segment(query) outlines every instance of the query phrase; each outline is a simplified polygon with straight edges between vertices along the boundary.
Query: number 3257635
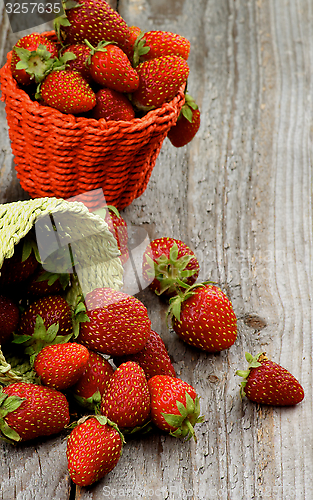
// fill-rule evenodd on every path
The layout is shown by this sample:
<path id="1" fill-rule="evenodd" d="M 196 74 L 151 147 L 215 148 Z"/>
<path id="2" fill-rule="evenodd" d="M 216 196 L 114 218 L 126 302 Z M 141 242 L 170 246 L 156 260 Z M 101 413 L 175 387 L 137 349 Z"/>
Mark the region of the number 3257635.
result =
<path id="1" fill-rule="evenodd" d="M 25 14 L 30 13 L 34 13 L 38 12 L 40 14 L 47 13 L 45 14 L 53 13 L 57 14 L 61 12 L 60 3 L 35 3 L 29 2 L 31 3 L 6 3 L 6 12 L 9 14 L 18 14 L 22 13 Z"/>

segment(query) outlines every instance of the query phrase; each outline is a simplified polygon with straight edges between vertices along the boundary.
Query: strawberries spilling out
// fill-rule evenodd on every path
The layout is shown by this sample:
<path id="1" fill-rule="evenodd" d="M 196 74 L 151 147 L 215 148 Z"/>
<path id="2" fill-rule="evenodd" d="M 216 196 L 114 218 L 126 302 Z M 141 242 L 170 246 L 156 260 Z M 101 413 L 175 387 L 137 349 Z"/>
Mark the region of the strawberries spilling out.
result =
<path id="1" fill-rule="evenodd" d="M 88 118 L 130 122 L 138 117 L 140 119 L 148 112 L 169 102 L 175 97 L 182 86 L 186 87 L 189 74 L 188 60 L 190 52 L 190 42 L 182 35 L 166 31 L 156 30 L 143 30 L 137 26 L 128 26 L 124 19 L 104 0 L 64 1 L 64 15 L 55 20 L 53 35 L 33 33 L 23 37 L 14 46 L 11 66 L 12 74 L 18 84 L 25 88 L 31 98 L 37 100 L 41 105 L 52 107 L 65 114 L 71 114 Z M 173 145 L 179 147 L 190 142 L 200 127 L 200 112 L 198 108 L 192 111 L 192 119 L 184 113 L 178 129 L 171 133 Z M 180 134 L 180 129 L 184 140 L 177 141 L 173 137 Z"/>

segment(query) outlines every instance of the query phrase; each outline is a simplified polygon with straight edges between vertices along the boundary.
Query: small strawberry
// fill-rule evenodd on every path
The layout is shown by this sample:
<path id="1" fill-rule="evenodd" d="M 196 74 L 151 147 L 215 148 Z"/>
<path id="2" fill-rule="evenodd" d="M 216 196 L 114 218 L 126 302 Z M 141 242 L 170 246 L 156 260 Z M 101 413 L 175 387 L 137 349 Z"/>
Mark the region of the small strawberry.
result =
<path id="1" fill-rule="evenodd" d="M 88 349 L 82 345 L 75 343 L 68 342 L 66 343 L 45 346 L 36 356 L 34 364 L 34 370 L 41 381 L 43 385 L 54 388 L 58 390 L 64 390 L 73 385 L 77 382 L 83 373 L 87 366 L 89 355 Z"/>
<path id="2" fill-rule="evenodd" d="M 115 238 L 119 249 L 121 253 L 120 257 L 122 264 L 126 263 L 129 257 L 128 244 L 128 235 L 127 224 L 120 214 L 116 207 L 112 205 L 108 205 L 99 209 L 94 212 L 102 217 L 108 225 L 108 228 Z"/>
<path id="3" fill-rule="evenodd" d="M 89 486 L 103 477 L 115 468 L 120 458 L 124 442 L 124 439 L 116 424 L 110 421 L 105 417 L 101 415 L 97 415 L 82 418 L 71 432 L 68 439 L 66 453 L 70 477 L 75 484 L 81 486 Z"/>
<path id="4" fill-rule="evenodd" d="M 197 105 L 193 99 L 189 94 L 185 94 L 185 103 L 183 106 L 177 121 L 175 125 L 170 129 L 167 136 L 171 142 L 175 147 L 182 147 L 189 143 L 194 137 L 198 131 L 200 127 L 200 111 Z"/>
<path id="5" fill-rule="evenodd" d="M 175 97 L 179 89 L 187 80 L 189 73 L 189 67 L 185 59 L 179 56 L 173 55 L 166 55 L 139 64 L 136 68 L 140 81 L 138 89 L 132 95 L 132 102 L 139 110 L 148 111 L 154 109 L 163 105 L 164 103 L 169 102 Z"/>
<path id="6" fill-rule="evenodd" d="M 210 352 L 217 352 L 229 348 L 235 341 L 237 337 L 237 320 L 231 303 L 224 293 L 216 286 L 206 282 L 204 283 L 196 284 L 186 289 L 184 293 L 170 299 L 169 314 L 171 314 L 172 326 L 177 335 L 188 344 L 205 351 Z"/>
<path id="7" fill-rule="evenodd" d="M 166 31 L 155 30 L 153 31 L 144 32 L 143 37 L 144 43 L 143 47 L 147 47 L 150 49 L 143 54 L 142 51 L 139 57 L 141 62 L 168 55 L 174 55 L 179 56 L 186 60 L 188 59 L 190 50 L 190 42 L 186 38 L 181 35 L 173 33 Z"/>
<path id="8" fill-rule="evenodd" d="M 83 43 L 73 44 L 66 47 L 62 53 L 62 55 L 67 54 L 65 53 L 70 53 L 75 54 L 76 58 L 68 61 L 67 64 L 66 69 L 76 71 L 80 73 L 89 85 L 92 81 L 92 78 L 90 74 L 90 70 L 88 62 L 91 50 L 87 45 Z"/>
<path id="9" fill-rule="evenodd" d="M 151 329 L 151 322 L 148 316 L 147 310 L 143 303 L 136 298 L 125 293 L 116 291 L 109 288 L 97 288 L 87 294 L 85 299 L 87 311 L 86 311 L 89 321 L 80 323 L 80 331 L 77 341 L 81 343 L 91 350 L 97 351 L 102 353 L 116 356 L 138 352 L 145 346 Z"/>
<path id="10" fill-rule="evenodd" d="M 185 382 L 180 379 L 165 375 L 156 375 L 148 380 L 148 384 L 151 398 L 151 418 L 156 426 L 176 437 L 189 439 L 192 437 L 196 440 L 194 429 L 194 425 L 203 421 L 204 417 L 200 417 L 200 408 L 199 399 L 195 390 L 191 385 Z"/>
<path id="11" fill-rule="evenodd" d="M 66 20 L 58 18 L 56 25 L 56 30 L 62 40 L 67 44 L 81 43 L 87 39 L 92 45 L 96 45 L 100 42 L 105 41 L 115 42 L 121 48 L 127 45 L 130 35 L 128 26 L 122 17 L 104 0 L 79 0 L 75 3 L 71 1 L 65 2 L 65 8 Z"/>
<path id="12" fill-rule="evenodd" d="M 58 433 L 63 430 L 65 426 L 69 424 L 69 406 L 66 397 L 60 392 L 54 389 L 30 383 L 18 382 L 11 384 L 3 389 L 0 393 L 0 430 L 3 438 L 13 442 L 30 440 L 40 436 L 47 436 Z"/>
<path id="13" fill-rule="evenodd" d="M 37 247 L 31 238 L 25 237 L 14 247 L 14 254 L 9 258 L 4 259 L 0 272 L 0 289 L 5 295 L 8 287 L 18 287 L 33 274 L 39 264 L 39 257 Z"/>
<path id="14" fill-rule="evenodd" d="M 160 296 L 162 294 L 168 297 L 175 295 L 180 288 L 180 283 L 182 282 L 190 286 L 196 281 L 199 273 L 199 263 L 194 253 L 185 243 L 180 240 L 168 237 L 163 237 L 152 240 L 144 252 L 142 270 L 144 280 L 149 284 L 150 289 Z"/>
<path id="15" fill-rule="evenodd" d="M 246 352 L 246 359 L 249 364 L 248 369 L 244 371 L 239 370 L 235 373 L 245 379 L 241 384 L 240 393 L 242 397 L 246 396 L 251 401 L 262 404 L 282 406 L 291 405 L 295 405 L 301 402 L 304 397 L 304 390 L 297 380 L 289 371 L 278 364 L 268 359 L 264 353 L 259 353 L 254 357 L 250 354 Z"/>
<path id="16" fill-rule="evenodd" d="M 108 383 L 114 372 L 112 365 L 100 354 L 89 350 L 89 358 L 85 369 L 78 381 L 70 390 L 80 405 L 87 407 L 94 410 L 101 402 L 101 398 L 107 389 Z"/>
<path id="17" fill-rule="evenodd" d="M 139 364 L 144 369 L 147 379 L 151 378 L 155 375 L 167 375 L 177 377 L 164 342 L 159 334 L 153 330 L 151 330 L 146 344 L 142 350 L 137 353 L 126 356 L 123 356 L 114 358 L 114 362 L 117 366 L 128 361 L 133 361 Z"/>
<path id="18" fill-rule="evenodd" d="M 93 47 L 86 39 L 86 44 L 90 47 L 91 51 L 90 58 L 90 72 L 92 79 L 102 87 L 110 88 L 119 92 L 133 92 L 139 87 L 139 77 L 136 71 L 132 66 L 127 56 L 118 46 L 106 41 L 99 43 L 97 47 Z"/>
<path id="19" fill-rule="evenodd" d="M 133 428 L 144 425 L 150 416 L 150 395 L 144 370 L 136 363 L 132 361 L 127 361 L 118 367 L 109 381 L 107 389 L 101 401 L 100 413 L 116 423 L 121 429 L 126 428 Z"/>
<path id="20" fill-rule="evenodd" d="M 131 103 L 125 94 L 112 89 L 106 88 L 101 88 L 96 94 L 96 106 L 92 109 L 91 113 L 91 117 L 97 119 L 103 118 L 107 121 L 113 120 L 116 121 L 132 121 L 135 117 L 135 112 Z"/>
<path id="21" fill-rule="evenodd" d="M 8 341 L 17 327 L 19 320 L 19 309 L 17 305 L 9 298 L 2 295 L 0 295 L 0 345 L 1 345 Z"/>
<path id="22" fill-rule="evenodd" d="M 134 67 L 136 67 L 139 63 L 139 56 L 151 49 L 148 48 L 150 47 L 146 47 L 141 51 L 144 45 L 144 41 L 143 38 L 144 34 L 138 26 L 129 26 L 129 37 L 127 42 L 124 46 L 123 50 L 126 54 Z"/>
<path id="23" fill-rule="evenodd" d="M 78 114 L 89 111 L 95 106 L 96 102 L 95 93 L 79 72 L 70 70 L 63 69 L 53 69 L 46 77 L 41 84 L 39 93 L 37 93 L 37 98 L 42 100 L 40 102 L 44 105 L 50 106 L 64 113 Z"/>
<path id="24" fill-rule="evenodd" d="M 33 82 L 39 83 L 52 66 L 54 58 L 58 56 L 58 48 L 56 43 L 50 40 L 44 35 L 37 33 L 32 33 L 23 37 L 14 45 L 11 62 L 11 68 L 12 74 L 16 81 L 21 85 L 29 85 Z"/>

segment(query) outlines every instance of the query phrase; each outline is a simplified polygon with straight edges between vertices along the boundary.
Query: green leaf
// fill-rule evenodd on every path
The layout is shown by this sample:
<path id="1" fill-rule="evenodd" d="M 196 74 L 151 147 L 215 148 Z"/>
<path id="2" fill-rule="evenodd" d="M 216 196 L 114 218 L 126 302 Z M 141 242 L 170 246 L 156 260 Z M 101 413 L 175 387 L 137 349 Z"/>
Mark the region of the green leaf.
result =
<path id="1" fill-rule="evenodd" d="M 179 428 L 184 420 L 184 417 L 182 416 L 171 414 L 161 413 L 165 420 L 170 426 L 174 427 Z"/>
<path id="2" fill-rule="evenodd" d="M 178 410 L 183 418 L 186 418 L 188 414 L 188 412 L 185 406 L 180 401 L 176 401 L 176 403 Z"/>
<path id="3" fill-rule="evenodd" d="M 24 343 L 28 341 L 33 337 L 28 335 L 23 335 L 13 334 L 13 338 L 12 343 L 15 344 L 20 344 Z"/>
<path id="4" fill-rule="evenodd" d="M 5 420 L 0 419 L 0 429 L 2 434 L 1 438 L 5 440 L 11 440 L 15 442 L 17 442 L 21 440 L 21 438 L 17 432 L 9 426 Z"/>
<path id="5" fill-rule="evenodd" d="M 195 406 L 194 401 L 187 391 L 185 392 L 186 400 L 186 404 L 187 414 L 189 415 L 193 414 L 195 410 Z"/>

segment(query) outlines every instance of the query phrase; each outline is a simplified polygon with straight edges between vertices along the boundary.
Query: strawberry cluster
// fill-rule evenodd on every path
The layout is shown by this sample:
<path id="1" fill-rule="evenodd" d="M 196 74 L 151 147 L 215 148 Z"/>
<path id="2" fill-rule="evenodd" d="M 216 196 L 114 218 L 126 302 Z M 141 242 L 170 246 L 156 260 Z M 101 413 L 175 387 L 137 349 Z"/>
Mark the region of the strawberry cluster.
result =
<path id="1" fill-rule="evenodd" d="M 143 31 L 137 26 L 128 26 L 122 17 L 104 0 L 77 0 L 64 3 L 64 15 L 56 20 L 54 33 L 49 34 L 34 33 L 23 37 L 14 45 L 11 63 L 12 75 L 20 86 L 34 99 L 39 101 L 42 105 L 52 107 L 62 112 L 95 119 L 131 121 L 172 100 L 182 86 L 187 84 L 189 73 L 188 59 L 190 50 L 190 43 L 184 36 L 164 31 Z M 185 102 L 177 122 L 170 130 L 168 137 L 175 147 L 180 147 L 190 142 L 200 127 L 200 112 L 194 100 L 186 93 Z"/>
<path id="2" fill-rule="evenodd" d="M 52 274 L 44 270 L 40 260 L 34 234 L 31 232 L 15 246 L 14 255 L 3 263 L 0 276 L 0 403 L 0 437 L 13 443 L 68 431 L 67 454 L 69 474 L 76 485 L 87 486 L 99 480 L 117 465 L 127 436 L 134 433 L 145 433 L 157 428 L 177 438 L 196 440 L 194 426 L 205 419 L 200 414 L 200 402 L 195 388 L 177 376 L 168 351 L 160 335 L 153 329 L 146 307 L 138 298 L 109 288 L 96 288 L 83 297 L 75 273 Z M 169 300 L 168 314 L 173 329 L 182 340 L 194 347 L 207 352 L 218 352 L 231 347 L 237 338 L 237 320 L 230 301 L 218 286 L 208 282 L 196 283 L 199 272 L 199 263 L 193 251 L 181 241 L 173 238 L 157 238 L 148 245 L 143 255 L 142 276 L 157 295 L 162 295 Z M 257 403 L 276 405 L 294 405 L 302 401 L 304 394 L 302 386 L 286 369 L 271 361 L 262 352 L 254 357 L 247 353 L 248 369 L 235 373 L 243 378 L 240 394 Z M 127 238 L 127 225 L 113 206 L 102 213 L 117 241 L 123 265 L 128 261 Z"/>

